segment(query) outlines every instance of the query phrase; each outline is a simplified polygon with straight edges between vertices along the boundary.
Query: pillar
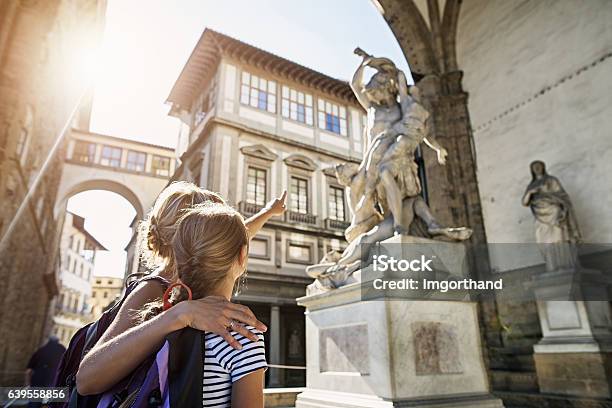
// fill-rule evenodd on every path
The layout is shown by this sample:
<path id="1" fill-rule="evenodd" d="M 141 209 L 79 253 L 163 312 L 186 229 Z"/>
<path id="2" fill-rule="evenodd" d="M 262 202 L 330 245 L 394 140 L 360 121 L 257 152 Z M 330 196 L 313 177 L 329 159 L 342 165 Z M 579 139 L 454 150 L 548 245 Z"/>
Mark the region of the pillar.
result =
<path id="1" fill-rule="evenodd" d="M 270 345 L 269 364 L 280 364 L 281 362 L 280 322 L 280 307 L 272 304 L 270 314 Z M 281 374 L 278 368 L 270 368 L 270 380 L 269 387 L 277 387 L 281 386 Z"/>

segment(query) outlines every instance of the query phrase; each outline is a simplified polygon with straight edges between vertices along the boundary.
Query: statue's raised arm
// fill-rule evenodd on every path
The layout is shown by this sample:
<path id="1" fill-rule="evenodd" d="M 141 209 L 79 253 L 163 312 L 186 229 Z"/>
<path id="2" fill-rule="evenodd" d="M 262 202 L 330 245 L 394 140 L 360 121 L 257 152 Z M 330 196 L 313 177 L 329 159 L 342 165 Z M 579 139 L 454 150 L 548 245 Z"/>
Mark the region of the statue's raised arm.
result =
<path id="1" fill-rule="evenodd" d="M 370 102 L 366 95 L 364 91 L 365 85 L 363 81 L 364 70 L 369 63 L 372 58 L 372 56 L 364 52 L 361 48 L 357 47 L 354 51 L 354 53 L 363 57 L 362 61 L 355 72 L 351 81 L 350 85 L 358 101 L 363 107 L 366 110 L 368 110 L 370 106 Z"/>

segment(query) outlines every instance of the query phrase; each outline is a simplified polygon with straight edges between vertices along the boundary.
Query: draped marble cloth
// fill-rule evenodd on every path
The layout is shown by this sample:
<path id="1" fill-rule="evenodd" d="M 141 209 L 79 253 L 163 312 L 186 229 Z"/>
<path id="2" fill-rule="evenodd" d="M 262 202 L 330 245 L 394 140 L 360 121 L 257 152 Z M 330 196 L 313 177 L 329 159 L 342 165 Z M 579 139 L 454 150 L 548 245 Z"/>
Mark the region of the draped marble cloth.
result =
<path id="1" fill-rule="evenodd" d="M 535 233 L 536 239 L 544 255 L 548 270 L 572 268 L 578 265 L 575 250 L 575 244 L 580 243 L 582 239 L 573 207 L 568 195 L 557 178 L 546 174 L 541 178 L 535 179 L 527 186 L 527 191 L 534 190 L 529 205 L 535 219 L 536 229 Z"/>

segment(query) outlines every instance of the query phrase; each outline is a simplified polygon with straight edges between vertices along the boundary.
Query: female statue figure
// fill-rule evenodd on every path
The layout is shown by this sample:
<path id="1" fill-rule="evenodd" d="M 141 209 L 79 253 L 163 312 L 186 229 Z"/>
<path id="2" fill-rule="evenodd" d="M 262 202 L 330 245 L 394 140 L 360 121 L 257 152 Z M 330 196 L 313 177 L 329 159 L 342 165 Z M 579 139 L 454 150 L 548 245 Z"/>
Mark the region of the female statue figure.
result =
<path id="1" fill-rule="evenodd" d="M 530 168 L 532 175 L 532 179 L 523 196 L 522 201 L 523 206 L 529 206 L 535 218 L 536 232 L 536 241 L 539 245 L 546 262 L 547 271 L 566 269 L 572 269 L 578 266 L 576 251 L 576 244 L 581 242 L 582 238 L 570 198 L 557 178 L 547 173 L 544 162 L 538 160 L 531 163 Z"/>

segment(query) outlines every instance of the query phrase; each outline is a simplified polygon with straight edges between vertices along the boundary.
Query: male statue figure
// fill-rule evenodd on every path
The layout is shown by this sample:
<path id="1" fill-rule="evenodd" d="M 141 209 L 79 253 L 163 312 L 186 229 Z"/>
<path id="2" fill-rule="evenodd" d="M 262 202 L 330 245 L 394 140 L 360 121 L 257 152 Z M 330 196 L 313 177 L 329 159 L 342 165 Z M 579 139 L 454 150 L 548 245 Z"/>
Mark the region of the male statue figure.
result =
<path id="1" fill-rule="evenodd" d="M 393 62 L 386 58 L 375 58 L 358 48 L 354 52 L 363 58 L 351 81 L 351 86 L 358 100 L 368 113 L 368 124 L 365 156 L 353 181 L 363 186 L 362 196 L 352 209 L 354 213 L 353 223 L 345 233 L 349 242 L 361 234 L 368 231 L 384 219 L 379 210 L 385 214 L 389 213 L 393 216 L 395 233 L 407 234 L 410 226 L 403 223 L 406 218 L 402 214 L 404 206 L 403 199 L 420 196 L 421 190 L 417 165 L 414 160 L 415 153 L 422 141 L 437 152 L 438 162 L 443 165 L 446 161 L 447 153 L 428 132 L 429 112 L 421 105 L 418 87 L 408 86 L 405 74 L 395 66 Z M 427 222 L 428 233 L 432 235 L 445 235 L 451 239 L 466 239 L 466 232 L 461 229 L 441 227 L 427 209 L 419 208 L 420 212 L 425 211 L 424 217 L 418 216 Z M 368 83 L 364 85 L 363 76 L 366 67 L 371 67 L 377 70 Z"/>

